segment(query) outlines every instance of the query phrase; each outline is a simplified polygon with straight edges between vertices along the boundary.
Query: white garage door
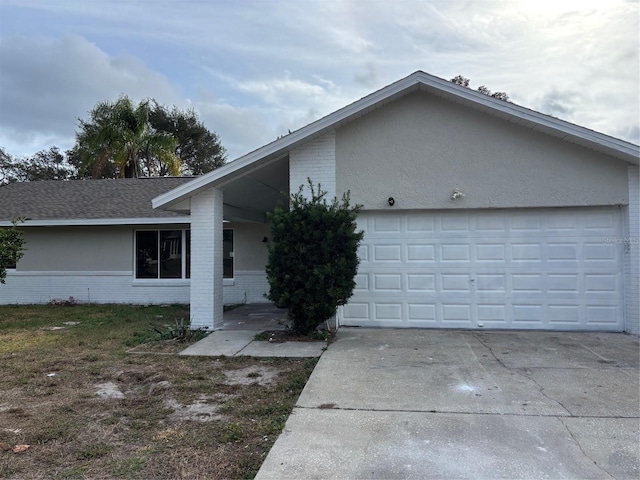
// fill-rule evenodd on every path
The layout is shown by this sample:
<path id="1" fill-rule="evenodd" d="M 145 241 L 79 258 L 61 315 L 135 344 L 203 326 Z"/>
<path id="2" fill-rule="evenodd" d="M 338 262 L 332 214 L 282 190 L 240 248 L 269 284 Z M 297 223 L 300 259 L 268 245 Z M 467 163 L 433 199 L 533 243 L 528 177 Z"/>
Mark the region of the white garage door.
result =
<path id="1" fill-rule="evenodd" d="M 621 213 L 614 208 L 593 208 L 477 211 L 457 212 L 363 213 L 358 224 L 366 233 L 359 253 L 361 260 L 353 297 L 343 309 L 341 323 L 345 325 L 402 327 L 483 328 L 623 331 L 622 272 L 623 245 L 616 241 L 622 237 Z"/>

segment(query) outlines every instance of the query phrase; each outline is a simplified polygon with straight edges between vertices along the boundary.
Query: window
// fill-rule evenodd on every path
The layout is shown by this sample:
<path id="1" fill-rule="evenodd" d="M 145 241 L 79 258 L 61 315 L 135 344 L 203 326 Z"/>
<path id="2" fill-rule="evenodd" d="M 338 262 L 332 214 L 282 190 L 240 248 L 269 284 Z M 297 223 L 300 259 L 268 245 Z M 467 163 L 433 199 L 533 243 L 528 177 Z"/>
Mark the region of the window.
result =
<path id="1" fill-rule="evenodd" d="M 190 277 L 190 236 L 188 230 L 151 230 L 147 231 L 136 231 L 136 245 L 135 249 L 136 273 L 136 279 L 181 279 Z"/>
<path id="2" fill-rule="evenodd" d="M 186 279 L 190 278 L 191 243 L 190 230 L 140 230 L 135 232 L 135 279 Z M 223 229 L 223 278 L 234 278 L 234 231 L 230 229 Z"/>
<path id="3" fill-rule="evenodd" d="M 223 229 L 223 278 L 234 278 L 234 248 L 233 244 L 234 236 L 234 231 L 231 229 Z"/>

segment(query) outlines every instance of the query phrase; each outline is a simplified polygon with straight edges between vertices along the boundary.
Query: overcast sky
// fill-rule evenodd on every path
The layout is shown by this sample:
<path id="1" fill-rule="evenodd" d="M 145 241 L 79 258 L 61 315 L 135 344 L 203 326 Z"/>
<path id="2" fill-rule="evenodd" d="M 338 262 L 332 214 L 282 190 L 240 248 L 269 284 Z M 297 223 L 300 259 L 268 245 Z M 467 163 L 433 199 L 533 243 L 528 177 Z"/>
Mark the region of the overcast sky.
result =
<path id="1" fill-rule="evenodd" d="M 459 74 L 470 78 L 473 89 L 483 84 L 494 91 L 507 91 L 513 102 L 634 143 L 639 144 L 639 0 L 289 0 L 177 1 L 0 0 L 0 146 L 12 155 L 25 156 L 54 145 L 66 150 L 73 145 L 78 118 L 84 118 L 99 100 L 114 100 L 123 93 L 136 100 L 151 97 L 166 105 L 194 109 L 209 129 L 218 133 L 231 160 L 342 107 L 419 69 L 447 80 Z"/>

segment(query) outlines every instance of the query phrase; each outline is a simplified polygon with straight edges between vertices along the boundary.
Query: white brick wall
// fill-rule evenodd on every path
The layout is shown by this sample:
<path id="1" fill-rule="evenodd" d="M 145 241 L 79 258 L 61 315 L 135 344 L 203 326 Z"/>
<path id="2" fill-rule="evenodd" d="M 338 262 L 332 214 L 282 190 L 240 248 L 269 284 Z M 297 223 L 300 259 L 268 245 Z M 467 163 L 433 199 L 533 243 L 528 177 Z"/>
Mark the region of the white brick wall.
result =
<path id="1" fill-rule="evenodd" d="M 335 152 L 335 132 L 330 132 L 291 151 L 289 156 L 290 164 L 290 187 L 291 193 L 296 193 L 301 185 L 305 186 L 304 192 L 308 195 L 307 178 L 311 178 L 315 187 L 320 182 L 322 190 L 328 192 L 326 198 L 329 203 L 336 195 L 336 175 Z"/>
<path id="2" fill-rule="evenodd" d="M 261 303 L 268 302 L 264 295 L 269 290 L 269 286 L 266 275 L 265 270 L 258 271 L 236 271 L 234 275 L 233 284 L 229 285 L 225 284 L 224 289 L 224 302 L 227 306 L 229 304 L 246 303 Z"/>
<path id="3" fill-rule="evenodd" d="M 134 280 L 132 271 L 101 272 L 93 271 L 76 271 L 72 272 L 50 271 L 16 272 L 8 271 L 6 284 L 0 284 L 0 304 L 46 304 L 54 300 L 62 300 L 71 297 L 82 303 L 168 304 L 188 304 L 190 300 L 190 280 Z M 263 295 L 269 288 L 265 271 L 236 271 L 232 284 L 223 286 L 223 299 L 225 304 L 269 302 Z"/>
<path id="4" fill-rule="evenodd" d="M 75 298 L 78 302 L 105 303 L 153 304 L 174 303 L 189 303 L 189 280 L 133 280 L 133 271 L 112 271 L 108 272 L 88 271 L 61 272 L 57 271 L 38 271 L 22 272 L 8 271 L 6 284 L 0 284 L 0 304 L 46 304 L 53 300 Z"/>
<path id="5" fill-rule="evenodd" d="M 216 328 L 222 325 L 223 299 L 222 265 L 223 257 L 222 235 L 223 227 L 223 191 L 216 189 L 210 189 L 191 197 L 191 269 L 190 312 L 192 328 Z"/>
<path id="6" fill-rule="evenodd" d="M 630 166 L 628 170 L 629 192 L 629 203 L 625 225 L 625 323 L 625 331 L 636 335 L 640 335 L 640 169 L 636 166 Z"/>

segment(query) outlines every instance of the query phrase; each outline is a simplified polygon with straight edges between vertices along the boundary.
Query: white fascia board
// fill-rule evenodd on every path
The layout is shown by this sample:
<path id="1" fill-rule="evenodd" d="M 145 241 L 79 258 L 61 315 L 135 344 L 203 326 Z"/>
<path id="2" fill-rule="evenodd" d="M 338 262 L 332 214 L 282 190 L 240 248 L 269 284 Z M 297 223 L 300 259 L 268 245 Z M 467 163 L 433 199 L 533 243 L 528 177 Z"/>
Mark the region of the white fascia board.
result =
<path id="1" fill-rule="evenodd" d="M 170 225 L 179 224 L 190 224 L 191 219 L 188 215 L 183 217 L 157 218 L 137 218 L 93 219 L 56 219 L 28 220 L 17 225 L 20 227 L 33 227 L 56 226 L 87 226 L 146 225 L 166 224 Z M 13 224 L 9 221 L 0 221 L 0 227 L 11 227 Z"/>
<path id="2" fill-rule="evenodd" d="M 420 72 L 424 79 L 422 83 L 426 86 L 430 86 L 449 94 L 457 96 L 481 106 L 516 117 L 528 122 L 557 131 L 561 138 L 568 136 L 574 137 L 613 150 L 612 155 L 621 154 L 624 160 L 637 164 L 640 157 L 640 147 L 629 142 L 541 113 L 516 104 L 497 99 L 469 88 L 460 86 L 451 82 Z"/>
<path id="3" fill-rule="evenodd" d="M 415 74 L 401 80 L 316 121 L 216 169 L 209 173 L 191 181 L 153 199 L 152 204 L 153 208 L 161 208 L 170 207 L 176 203 L 204 188 L 215 187 L 220 180 L 262 159 L 283 154 L 297 144 L 307 141 L 312 137 L 332 128 L 346 119 L 386 99 L 404 91 L 409 87 L 419 83 Z"/>
<path id="4" fill-rule="evenodd" d="M 152 204 L 153 208 L 168 208 L 200 190 L 218 185 L 226 177 L 262 159 L 284 154 L 294 146 L 309 140 L 314 136 L 335 128 L 348 119 L 359 116 L 369 109 L 378 107 L 398 95 L 410 93 L 414 86 L 422 87 L 427 90 L 432 89 L 470 103 L 476 107 L 485 108 L 495 113 L 500 112 L 558 132 L 560 139 L 568 136 L 583 140 L 593 145 L 601 146 L 613 156 L 637 165 L 640 157 L 640 147 L 630 143 L 532 110 L 512 103 L 503 101 L 418 70 L 410 75 L 310 124 L 233 161 L 205 175 L 195 179 L 153 199 Z"/>

